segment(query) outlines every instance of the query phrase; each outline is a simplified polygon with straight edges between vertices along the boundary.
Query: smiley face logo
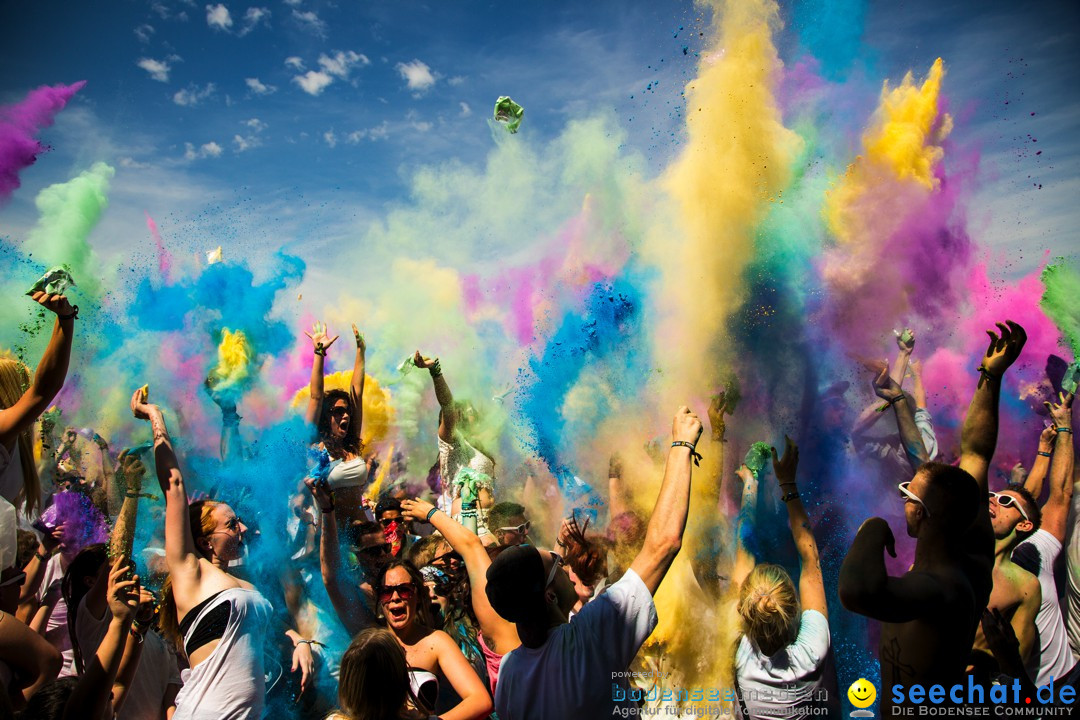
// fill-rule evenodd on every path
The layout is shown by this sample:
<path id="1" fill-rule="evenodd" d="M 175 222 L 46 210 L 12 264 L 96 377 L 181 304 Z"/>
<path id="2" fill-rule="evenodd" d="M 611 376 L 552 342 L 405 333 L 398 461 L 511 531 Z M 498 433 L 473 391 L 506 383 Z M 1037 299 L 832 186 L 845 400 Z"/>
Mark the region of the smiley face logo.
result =
<path id="1" fill-rule="evenodd" d="M 864 678 L 860 678 L 849 687 L 847 695 L 849 700 L 854 707 L 862 709 L 866 708 L 873 704 L 876 699 L 876 689 L 874 685 Z"/>

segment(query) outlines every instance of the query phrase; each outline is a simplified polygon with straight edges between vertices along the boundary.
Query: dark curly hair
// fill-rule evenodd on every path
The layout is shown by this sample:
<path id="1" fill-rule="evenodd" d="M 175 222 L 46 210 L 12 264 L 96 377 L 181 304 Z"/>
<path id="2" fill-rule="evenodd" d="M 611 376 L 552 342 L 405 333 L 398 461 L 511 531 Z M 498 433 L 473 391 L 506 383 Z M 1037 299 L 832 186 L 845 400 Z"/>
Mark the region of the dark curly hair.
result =
<path id="1" fill-rule="evenodd" d="M 350 419 L 350 424 L 357 421 L 357 415 L 350 394 L 344 390 L 334 389 L 326 392 L 321 404 L 317 427 L 317 432 L 327 451 L 335 458 L 342 458 L 348 455 L 359 456 L 363 446 L 358 437 L 351 432 L 347 432 L 344 438 L 338 438 L 333 435 L 330 424 L 331 410 L 338 400 L 344 400 L 348 408 Z"/>

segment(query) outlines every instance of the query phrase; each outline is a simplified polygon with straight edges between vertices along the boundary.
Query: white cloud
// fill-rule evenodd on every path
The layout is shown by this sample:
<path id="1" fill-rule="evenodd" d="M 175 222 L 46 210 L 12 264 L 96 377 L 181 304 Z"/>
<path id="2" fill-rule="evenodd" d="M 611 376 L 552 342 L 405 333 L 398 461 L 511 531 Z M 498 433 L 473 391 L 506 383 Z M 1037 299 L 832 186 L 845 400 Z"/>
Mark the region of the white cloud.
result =
<path id="1" fill-rule="evenodd" d="M 468 117 L 472 115 L 472 111 L 470 107 L 467 103 L 462 101 L 463 102 L 459 102 L 461 113 L 460 112 L 461 117 Z"/>
<path id="2" fill-rule="evenodd" d="M 326 23 L 320 19 L 316 13 L 312 11 L 306 11 L 302 12 L 294 9 L 292 15 L 300 24 L 320 36 L 325 35 L 326 27 Z"/>
<path id="3" fill-rule="evenodd" d="M 271 13 L 269 9 L 264 7 L 250 7 L 246 12 L 243 19 L 243 25 L 238 34 L 242 36 L 246 35 L 261 23 L 268 26 Z"/>
<path id="4" fill-rule="evenodd" d="M 274 93 L 277 89 L 275 86 L 263 84 L 258 78 L 246 78 L 245 83 L 250 90 L 257 95 L 268 95 Z"/>
<path id="5" fill-rule="evenodd" d="M 303 71 L 305 67 L 303 60 L 297 56 L 290 56 L 285 59 L 284 64 L 287 66 L 299 71 Z"/>
<path id="6" fill-rule="evenodd" d="M 323 138 L 330 148 L 334 148 L 337 143 L 337 138 L 333 130 L 329 130 L 323 134 Z"/>
<path id="7" fill-rule="evenodd" d="M 150 74 L 151 78 L 160 82 L 168 82 L 171 65 L 166 61 L 160 61 L 149 58 L 142 58 L 137 61 L 137 66 L 145 70 Z"/>
<path id="8" fill-rule="evenodd" d="M 229 11 L 224 4 L 219 4 L 215 5 L 206 5 L 206 16 L 208 25 L 212 28 L 226 31 L 233 26 L 233 22 Z"/>
<path id="9" fill-rule="evenodd" d="M 131 169 L 142 169 L 151 168 L 150 164 L 137 161 L 135 159 L 128 156 L 118 158 L 117 164 L 121 167 Z"/>
<path id="10" fill-rule="evenodd" d="M 139 41 L 145 44 L 149 42 L 155 31 L 151 25 L 147 24 L 144 24 L 137 27 L 133 31 Z"/>
<path id="11" fill-rule="evenodd" d="M 197 150 L 191 142 L 185 142 L 185 148 L 184 159 L 190 161 L 211 157 L 216 158 L 222 154 L 223 148 L 215 142 L 212 141 L 201 145 Z"/>
<path id="12" fill-rule="evenodd" d="M 298 6 L 301 4 L 302 0 L 283 0 L 283 1 L 286 5 L 293 6 Z"/>
<path id="13" fill-rule="evenodd" d="M 260 133 L 268 127 L 266 123 L 257 118 L 252 118 L 243 122 L 242 124 L 258 133 Z"/>
<path id="14" fill-rule="evenodd" d="M 358 130 L 350 133 L 346 136 L 345 141 L 350 144 L 356 144 L 365 139 L 372 141 L 385 140 L 389 134 L 389 123 L 384 120 L 381 124 L 372 128 Z"/>
<path id="15" fill-rule="evenodd" d="M 262 146 L 262 139 L 254 135 L 243 136 L 235 134 L 233 140 L 234 149 L 236 153 L 241 153 L 254 148 Z"/>
<path id="16" fill-rule="evenodd" d="M 361 67 L 370 65 L 370 61 L 365 55 L 351 51 L 335 51 L 333 55 L 320 54 L 318 62 L 323 71 L 342 79 L 347 79 L 350 70 L 357 65 Z"/>
<path id="17" fill-rule="evenodd" d="M 458 86 L 462 84 L 466 81 L 466 76 L 455 76 L 448 79 L 447 82 L 450 86 Z"/>
<path id="18" fill-rule="evenodd" d="M 316 96 L 320 95 L 326 87 L 333 82 L 333 77 L 325 72 L 317 71 L 309 71 L 303 75 L 294 77 L 293 80 L 306 92 L 311 95 Z"/>
<path id="19" fill-rule="evenodd" d="M 214 83 L 209 83 L 201 89 L 196 85 L 190 85 L 188 88 L 179 90 L 174 94 L 173 99 L 174 103 L 181 106 L 193 106 L 208 98 L 214 93 L 215 89 Z"/>
<path id="20" fill-rule="evenodd" d="M 414 60 L 408 63 L 399 63 L 395 66 L 402 78 L 406 80 L 408 89 L 413 91 L 417 94 L 421 94 L 425 92 L 435 84 L 437 79 L 427 64 L 415 58 Z"/>

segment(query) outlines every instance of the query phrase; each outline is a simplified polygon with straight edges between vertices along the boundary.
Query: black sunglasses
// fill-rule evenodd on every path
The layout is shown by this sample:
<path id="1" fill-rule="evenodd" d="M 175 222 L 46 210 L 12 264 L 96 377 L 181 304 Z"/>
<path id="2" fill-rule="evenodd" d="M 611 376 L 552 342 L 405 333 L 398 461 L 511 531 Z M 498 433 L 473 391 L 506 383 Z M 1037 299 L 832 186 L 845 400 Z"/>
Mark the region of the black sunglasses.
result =
<path id="1" fill-rule="evenodd" d="M 347 414 L 348 414 L 349 410 L 347 406 L 341 405 L 343 406 L 334 406 L 329 410 L 329 414 L 335 418 L 339 418 Z"/>

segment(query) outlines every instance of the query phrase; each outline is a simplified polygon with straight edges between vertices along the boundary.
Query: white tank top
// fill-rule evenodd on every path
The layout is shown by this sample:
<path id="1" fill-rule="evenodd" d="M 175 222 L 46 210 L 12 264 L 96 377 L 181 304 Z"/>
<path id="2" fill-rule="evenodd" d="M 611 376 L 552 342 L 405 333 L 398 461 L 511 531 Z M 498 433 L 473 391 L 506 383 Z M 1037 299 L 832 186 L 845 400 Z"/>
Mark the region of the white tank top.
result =
<path id="1" fill-rule="evenodd" d="M 192 669 L 182 671 L 183 686 L 176 698 L 176 709 L 172 720 L 259 720 L 263 712 L 265 689 L 263 659 L 265 630 L 272 616 L 272 606 L 258 591 L 234 587 L 220 593 L 200 611 L 185 636 L 185 644 L 206 613 L 225 602 L 230 604 L 229 620 L 221 640 L 210 656 Z"/>
<path id="2" fill-rule="evenodd" d="M 364 487 L 367 483 L 367 465 L 363 458 L 357 457 L 351 460 L 332 460 L 327 482 L 333 490 L 351 487 Z"/>

